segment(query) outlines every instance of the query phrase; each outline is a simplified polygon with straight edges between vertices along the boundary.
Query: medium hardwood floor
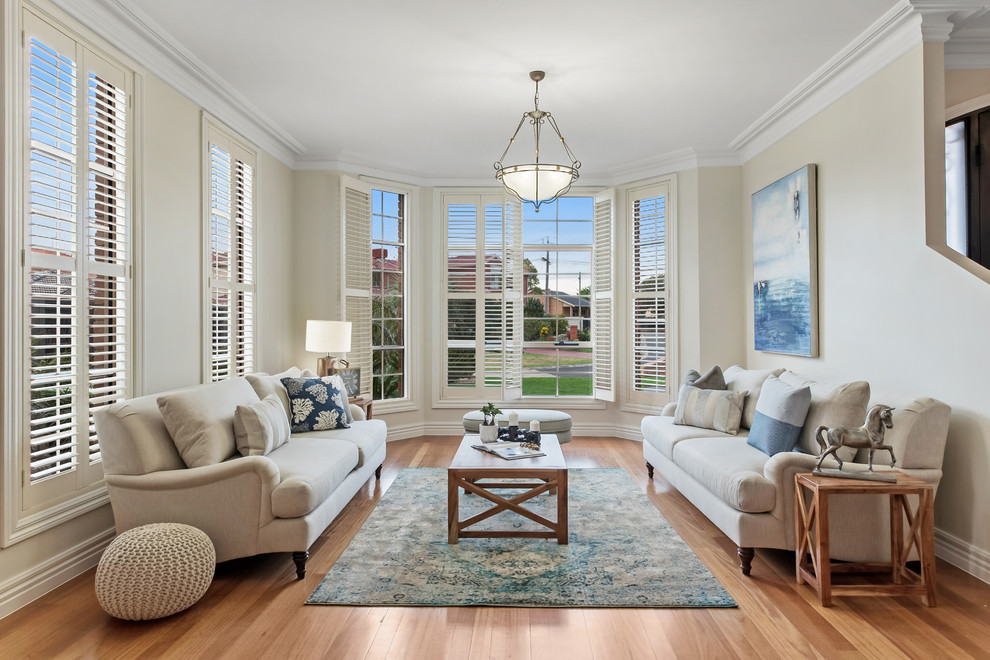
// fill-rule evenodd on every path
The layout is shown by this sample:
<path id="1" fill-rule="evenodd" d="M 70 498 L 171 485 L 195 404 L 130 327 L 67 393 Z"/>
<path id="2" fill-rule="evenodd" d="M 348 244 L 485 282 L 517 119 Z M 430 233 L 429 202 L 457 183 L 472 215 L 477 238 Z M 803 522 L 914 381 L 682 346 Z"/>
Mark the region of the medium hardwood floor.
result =
<path id="1" fill-rule="evenodd" d="M 208 593 L 190 610 L 152 622 L 123 622 L 106 615 L 96 600 L 91 570 L 0 621 L 0 658 L 94 657 L 247 658 L 580 658 L 990 658 L 990 586 L 946 563 L 937 562 L 938 608 L 926 608 L 916 597 L 837 597 L 832 608 L 820 608 L 811 587 L 794 582 L 793 553 L 757 550 L 751 578 L 740 575 L 734 545 L 658 474 L 654 480 L 647 479 L 640 443 L 610 438 L 578 438 L 563 447 L 570 468 L 623 467 L 736 600 L 737 609 L 368 608 L 303 605 L 403 467 L 447 467 L 460 438 L 432 436 L 390 443 L 381 482 L 371 480 L 313 546 L 306 579 L 297 582 L 289 553 L 236 560 L 220 565 Z"/>

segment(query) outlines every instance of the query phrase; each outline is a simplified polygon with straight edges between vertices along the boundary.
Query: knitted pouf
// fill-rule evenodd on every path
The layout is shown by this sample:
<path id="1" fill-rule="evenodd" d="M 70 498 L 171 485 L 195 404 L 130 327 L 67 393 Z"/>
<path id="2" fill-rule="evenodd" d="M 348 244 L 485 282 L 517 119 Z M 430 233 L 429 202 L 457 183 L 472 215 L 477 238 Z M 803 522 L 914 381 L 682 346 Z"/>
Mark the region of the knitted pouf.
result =
<path id="1" fill-rule="evenodd" d="M 144 620 L 160 618 L 185 610 L 199 600 L 208 590 L 214 574 L 216 555 L 211 539 L 204 532 L 189 525 L 174 523 L 154 523 L 131 529 L 118 536 L 106 549 L 98 565 L 96 576 L 96 592 L 99 603 L 108 614 L 121 619 Z"/>

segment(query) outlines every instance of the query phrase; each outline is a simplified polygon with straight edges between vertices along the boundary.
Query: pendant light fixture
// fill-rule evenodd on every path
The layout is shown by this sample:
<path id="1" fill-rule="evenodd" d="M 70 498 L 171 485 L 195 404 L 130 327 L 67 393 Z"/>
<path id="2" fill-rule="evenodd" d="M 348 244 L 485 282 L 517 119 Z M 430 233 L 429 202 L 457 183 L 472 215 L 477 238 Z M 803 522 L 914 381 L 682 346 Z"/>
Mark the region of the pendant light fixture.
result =
<path id="1" fill-rule="evenodd" d="M 532 203 L 538 213 L 541 204 L 551 202 L 567 192 L 579 176 L 578 170 L 581 164 L 574 156 L 564 140 L 551 113 L 539 110 L 539 84 L 545 77 L 545 71 L 531 71 L 529 75 L 536 85 L 533 111 L 525 112 L 500 159 L 495 163 L 496 179 L 500 181 L 508 192 L 522 201 Z M 533 127 L 535 140 L 535 162 L 515 165 L 502 165 L 520 130 L 527 119 Z M 541 163 L 540 158 L 540 144 L 541 130 L 545 122 L 552 128 L 570 160 L 570 165 Z"/>

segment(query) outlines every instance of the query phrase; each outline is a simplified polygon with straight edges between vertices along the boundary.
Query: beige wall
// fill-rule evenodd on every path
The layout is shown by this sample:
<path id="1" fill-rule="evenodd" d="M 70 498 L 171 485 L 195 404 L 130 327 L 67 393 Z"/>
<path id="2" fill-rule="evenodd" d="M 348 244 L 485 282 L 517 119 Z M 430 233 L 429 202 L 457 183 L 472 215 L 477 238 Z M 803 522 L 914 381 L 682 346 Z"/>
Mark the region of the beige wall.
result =
<path id="1" fill-rule="evenodd" d="M 923 49 L 920 45 L 749 162 L 743 168 L 742 199 L 745 254 L 739 292 L 746 305 L 746 342 L 749 367 L 781 366 L 827 380 L 868 379 L 875 389 L 892 389 L 937 397 L 954 408 L 942 479 L 936 502 L 936 528 L 984 551 L 990 550 L 990 491 L 990 414 L 987 410 L 985 368 L 990 362 L 990 348 L 985 333 L 990 324 L 990 286 L 926 246 Z M 751 288 L 752 270 L 750 194 L 809 162 L 818 165 L 818 225 L 821 358 L 811 359 L 776 355 L 753 350 Z"/>
<path id="2" fill-rule="evenodd" d="M 961 103 L 990 94 L 990 70 L 945 70 L 945 108 L 950 108 Z M 989 99 L 986 105 L 990 105 Z"/>

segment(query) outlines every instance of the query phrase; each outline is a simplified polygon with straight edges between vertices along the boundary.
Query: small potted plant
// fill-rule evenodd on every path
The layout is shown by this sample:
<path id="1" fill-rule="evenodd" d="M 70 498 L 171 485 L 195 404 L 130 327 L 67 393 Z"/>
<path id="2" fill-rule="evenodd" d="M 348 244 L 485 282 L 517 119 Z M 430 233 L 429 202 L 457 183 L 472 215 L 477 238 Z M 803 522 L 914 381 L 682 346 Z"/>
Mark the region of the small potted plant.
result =
<path id="1" fill-rule="evenodd" d="M 485 406 L 480 409 L 484 417 L 483 423 L 480 425 L 479 430 L 481 439 L 483 443 L 496 442 L 498 435 L 498 428 L 496 422 L 496 415 L 501 414 L 500 410 L 489 401 Z"/>

